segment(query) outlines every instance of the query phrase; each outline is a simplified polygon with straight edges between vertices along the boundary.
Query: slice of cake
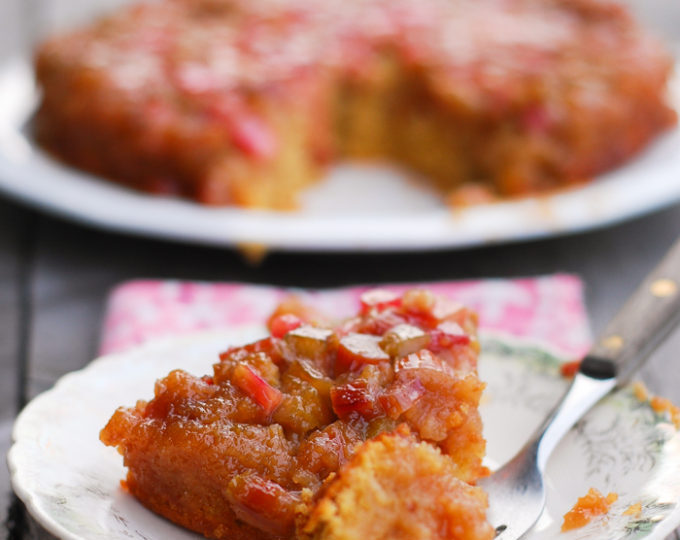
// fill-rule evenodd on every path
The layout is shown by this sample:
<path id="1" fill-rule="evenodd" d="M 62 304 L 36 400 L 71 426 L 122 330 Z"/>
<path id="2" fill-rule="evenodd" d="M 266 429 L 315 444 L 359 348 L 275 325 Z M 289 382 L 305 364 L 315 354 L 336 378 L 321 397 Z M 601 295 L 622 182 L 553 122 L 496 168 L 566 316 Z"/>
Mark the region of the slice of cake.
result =
<path id="1" fill-rule="evenodd" d="M 423 290 L 410 290 L 402 296 L 378 290 L 363 294 L 360 314 L 332 328 L 307 324 L 299 316 L 281 309 L 269 322 L 272 335 L 254 343 L 223 352 L 211 375 L 196 377 L 178 369 L 156 383 L 153 399 L 118 409 L 101 433 L 101 440 L 122 452 L 128 472 L 124 487 L 150 509 L 187 528 L 218 539 L 292 538 L 313 512 L 321 489 L 336 474 L 345 479 L 344 467 L 365 468 L 352 458 L 361 444 L 404 425 L 396 434 L 380 440 L 377 447 L 363 446 L 362 456 L 385 452 L 413 456 L 413 469 L 390 471 L 388 460 L 375 474 L 393 476 L 382 480 L 382 490 L 394 492 L 396 502 L 408 475 L 442 473 L 441 483 L 426 497 L 445 506 L 428 514 L 432 523 L 451 515 L 451 536 L 431 536 L 439 538 L 487 538 L 484 523 L 485 498 L 469 486 L 488 472 L 481 463 L 485 448 L 478 406 L 484 385 L 477 377 L 476 316 L 464 307 Z M 456 526 L 469 510 L 470 527 Z M 414 508 L 414 517 L 427 515 L 424 507 Z M 455 488 L 448 499 L 441 494 L 448 487 Z"/>
<path id="2" fill-rule="evenodd" d="M 38 50 L 35 68 L 43 99 L 35 121 L 37 137 L 50 151 L 69 163 L 147 192 L 183 195 L 207 204 L 275 208 L 294 207 L 299 191 L 320 177 L 330 162 L 340 158 L 392 160 L 421 174 L 453 201 L 462 202 L 535 193 L 581 183 L 626 161 L 677 120 L 666 102 L 666 84 L 672 68 L 672 57 L 634 21 L 626 9 L 611 0 L 323 0 L 167 0 L 130 5 L 88 26 L 47 40 Z"/>

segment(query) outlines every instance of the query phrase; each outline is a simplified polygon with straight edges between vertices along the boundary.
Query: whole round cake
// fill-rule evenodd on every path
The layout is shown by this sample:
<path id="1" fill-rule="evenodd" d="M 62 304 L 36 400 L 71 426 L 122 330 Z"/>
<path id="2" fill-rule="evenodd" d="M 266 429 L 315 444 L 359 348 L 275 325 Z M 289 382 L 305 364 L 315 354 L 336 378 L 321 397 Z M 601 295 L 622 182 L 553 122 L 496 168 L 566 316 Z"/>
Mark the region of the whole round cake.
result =
<path id="1" fill-rule="evenodd" d="M 166 0 L 128 6 L 86 27 L 48 40 L 37 51 L 36 70 L 43 97 L 36 119 L 36 135 L 47 148 L 66 162 L 145 191 L 181 195 L 207 204 L 273 208 L 292 208 L 301 189 L 320 177 L 328 164 L 339 158 L 388 159 L 422 174 L 451 200 L 519 196 L 584 182 L 628 159 L 677 120 L 665 97 L 672 61 L 658 41 L 641 29 L 624 7 L 605 0 Z"/>

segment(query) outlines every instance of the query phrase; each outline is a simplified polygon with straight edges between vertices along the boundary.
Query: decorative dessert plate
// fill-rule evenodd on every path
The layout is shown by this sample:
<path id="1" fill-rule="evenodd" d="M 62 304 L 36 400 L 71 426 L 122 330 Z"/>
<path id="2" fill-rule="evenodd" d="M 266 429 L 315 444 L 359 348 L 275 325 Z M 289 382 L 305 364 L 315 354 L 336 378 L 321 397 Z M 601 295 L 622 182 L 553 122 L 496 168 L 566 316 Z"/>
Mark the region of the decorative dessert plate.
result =
<path id="1" fill-rule="evenodd" d="M 29 133 L 30 120 L 38 98 L 29 64 L 18 59 L 0 66 L 0 191 L 25 203 L 57 215 L 100 228 L 173 240 L 228 246 L 255 244 L 274 249 L 318 251 L 371 250 L 424 250 L 506 242 L 557 235 L 604 226 L 658 209 L 680 200 L 680 127 L 668 132 L 627 165 L 602 176 L 588 185 L 552 194 L 453 210 L 445 206 L 436 194 L 418 186 L 407 174 L 386 165 L 340 165 L 331 170 L 325 179 L 307 191 L 298 212 L 285 212 L 205 207 L 192 202 L 142 194 L 68 167 L 54 160 L 35 145 Z M 680 106 L 680 85 L 675 81 L 671 97 Z"/>
<path id="2" fill-rule="evenodd" d="M 178 366 L 197 374 L 207 373 L 219 350 L 258 338 L 265 329 L 249 326 L 227 332 L 211 332 L 154 342 L 129 352 L 99 358 L 83 370 L 64 376 L 53 389 L 34 399 L 19 416 L 14 429 L 14 444 L 7 456 L 14 489 L 41 525 L 60 538 L 74 540 L 137 538 L 146 540 L 189 539 L 198 537 L 153 514 L 119 487 L 125 472 L 120 454 L 99 442 L 98 433 L 118 405 L 131 405 L 140 397 L 151 397 L 154 381 Z M 602 401 L 566 437 L 550 460 L 547 473 L 548 507 L 528 539 L 662 539 L 680 525 L 680 433 L 626 387 Z M 522 444 L 560 396 L 568 383 L 559 374 L 560 357 L 546 348 L 524 341 L 490 334 L 483 337 L 483 353 L 480 363 L 481 378 L 488 383 L 481 409 L 488 443 L 488 465 L 493 468 L 508 459 Z M 587 526 L 561 535 L 561 516 L 593 486 L 603 493 L 615 492 L 620 496 L 607 515 L 596 519 Z M 623 514 L 630 506 L 640 503 L 640 512 L 632 515 Z"/>

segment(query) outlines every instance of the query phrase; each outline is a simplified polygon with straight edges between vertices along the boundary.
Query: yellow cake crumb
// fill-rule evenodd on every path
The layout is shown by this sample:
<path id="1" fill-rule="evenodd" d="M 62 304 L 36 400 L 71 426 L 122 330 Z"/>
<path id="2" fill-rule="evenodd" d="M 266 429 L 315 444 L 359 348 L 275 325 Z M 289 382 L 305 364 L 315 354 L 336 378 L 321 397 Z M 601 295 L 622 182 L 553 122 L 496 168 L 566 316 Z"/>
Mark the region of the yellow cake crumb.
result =
<path id="1" fill-rule="evenodd" d="M 564 521 L 561 528 L 562 532 L 568 531 L 585 526 L 594 518 L 608 513 L 611 505 L 618 499 L 618 494 L 610 492 L 605 498 L 597 489 L 591 487 L 585 496 L 579 498 L 573 508 L 564 515 Z"/>
<path id="2" fill-rule="evenodd" d="M 649 397 L 649 393 L 645 385 L 640 381 L 635 381 L 632 385 L 632 389 L 635 396 L 638 400 L 642 402 L 647 401 Z"/>
<path id="3" fill-rule="evenodd" d="M 680 408 L 671 402 L 669 399 L 658 396 L 651 395 L 643 383 L 639 381 L 633 383 L 632 388 L 634 396 L 641 402 L 649 402 L 650 407 L 658 414 L 667 414 L 674 425 L 676 429 L 680 429 Z"/>
<path id="4" fill-rule="evenodd" d="M 623 515 L 630 515 L 639 516 L 642 511 L 642 507 L 641 503 L 637 503 L 630 505 L 623 513 Z"/>
<path id="5" fill-rule="evenodd" d="M 655 396 L 650 399 L 650 405 L 654 411 L 660 414 L 667 413 L 669 416 L 676 429 L 680 429 L 680 408 L 672 403 L 669 399 Z"/>

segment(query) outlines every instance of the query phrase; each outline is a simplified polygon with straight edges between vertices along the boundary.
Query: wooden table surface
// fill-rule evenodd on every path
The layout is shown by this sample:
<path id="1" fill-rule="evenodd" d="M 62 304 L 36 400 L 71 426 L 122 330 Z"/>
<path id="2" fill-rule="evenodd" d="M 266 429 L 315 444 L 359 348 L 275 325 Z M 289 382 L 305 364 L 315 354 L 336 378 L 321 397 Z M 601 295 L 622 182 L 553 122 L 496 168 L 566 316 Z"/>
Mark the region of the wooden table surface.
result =
<path id="1" fill-rule="evenodd" d="M 602 230 L 572 236 L 503 246 L 419 254 L 346 255 L 328 254 L 272 253 L 257 267 L 248 266 L 235 251 L 161 242 L 88 229 L 36 213 L 0 197 L 0 453 L 5 454 L 10 445 L 10 432 L 15 415 L 28 399 L 49 388 L 63 374 L 82 367 L 95 356 L 104 304 L 108 291 L 121 281 L 134 278 L 173 278 L 238 281 L 312 287 L 392 281 L 418 281 L 464 278 L 529 276 L 557 272 L 577 273 L 585 282 L 587 303 L 593 331 L 597 333 L 680 233 L 680 206 Z M 91 0 L 1 0 L 0 5 L 0 57 L 14 53 L 26 40 L 26 26 L 15 24 L 22 11 L 42 9 L 32 14 L 42 22 L 49 17 L 59 21 L 85 16 L 95 3 Z M 640 375 L 653 392 L 680 402 L 680 332 L 676 332 L 656 353 Z M 33 521 L 11 491 L 8 472 L 0 466 L 0 533 L 11 539 L 51 538 Z M 680 4 L 674 0 L 629 0 L 643 11 L 641 15 L 672 41 L 679 42 Z M 121 0 L 98 0 L 98 4 L 111 4 Z M 668 538 L 680 540 L 678 531 Z"/>
<path id="2" fill-rule="evenodd" d="M 586 285 L 586 298 L 593 329 L 596 333 L 680 233 L 680 206 L 604 230 L 562 238 L 487 248 L 417 254 L 353 255 L 273 253 L 259 267 L 248 266 L 237 252 L 128 237 L 89 229 L 47 217 L 0 198 L 0 452 L 7 452 L 14 415 L 25 401 L 51 386 L 60 375 L 83 366 L 96 355 L 101 318 L 108 290 L 123 280 L 142 277 L 240 281 L 314 287 L 336 286 L 348 284 L 485 277 L 528 276 L 554 272 L 572 272 L 581 276 Z M 640 375 L 653 392 L 670 397 L 680 404 L 680 331 L 666 341 Z M 8 539 L 49 538 L 32 520 L 11 492 L 7 471 L 0 469 L 0 510 Z M 680 540 L 677 533 L 670 538 Z"/>

